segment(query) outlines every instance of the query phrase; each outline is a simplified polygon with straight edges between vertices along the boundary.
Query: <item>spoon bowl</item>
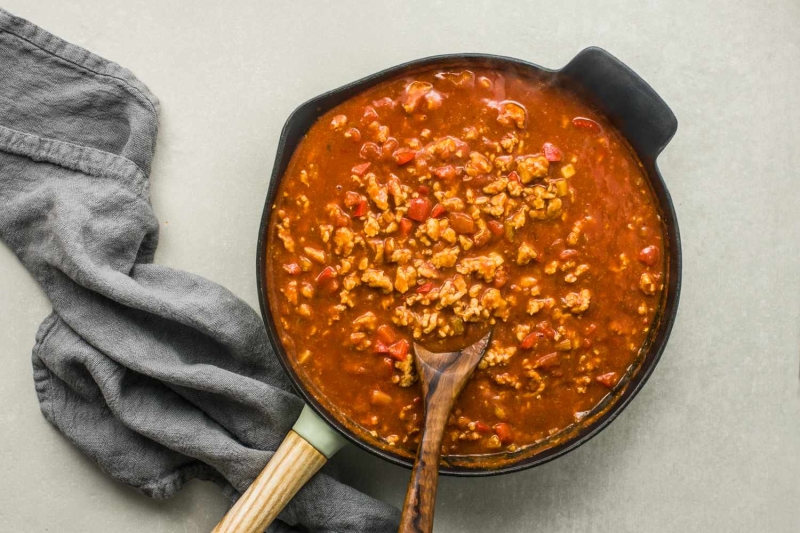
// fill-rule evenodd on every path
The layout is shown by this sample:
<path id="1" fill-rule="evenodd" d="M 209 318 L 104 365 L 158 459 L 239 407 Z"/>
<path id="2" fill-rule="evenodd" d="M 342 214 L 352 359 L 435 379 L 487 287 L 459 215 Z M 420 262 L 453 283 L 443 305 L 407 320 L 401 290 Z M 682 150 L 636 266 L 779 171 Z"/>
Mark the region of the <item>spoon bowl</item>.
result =
<path id="1" fill-rule="evenodd" d="M 445 428 L 454 404 L 488 347 L 492 332 L 491 330 L 476 342 L 460 351 L 437 353 L 432 352 L 415 342 L 413 346 L 414 358 L 421 385 L 424 411 L 424 423 L 420 442 L 408 487 L 398 533 L 430 532 L 432 528 L 438 482 L 439 465 Z"/>

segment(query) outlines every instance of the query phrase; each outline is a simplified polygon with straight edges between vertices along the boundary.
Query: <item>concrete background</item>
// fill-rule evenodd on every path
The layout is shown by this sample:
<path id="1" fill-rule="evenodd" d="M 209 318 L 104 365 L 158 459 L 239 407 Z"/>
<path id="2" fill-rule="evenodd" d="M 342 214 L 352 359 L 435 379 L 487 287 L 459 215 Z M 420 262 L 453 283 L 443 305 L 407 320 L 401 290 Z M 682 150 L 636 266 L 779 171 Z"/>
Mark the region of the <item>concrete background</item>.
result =
<path id="1" fill-rule="evenodd" d="M 430 0 L 396 3 L 271 1 L 5 0 L 2 6 L 64 38 L 130 68 L 162 101 L 161 131 L 152 178 L 152 197 L 163 227 L 157 262 L 207 275 L 257 307 L 254 273 L 255 237 L 279 131 L 290 110 L 309 97 L 382 68 L 417 57 L 457 51 L 496 52 L 559 68 L 585 46 L 598 45 L 614 53 L 650 82 L 674 110 L 680 121 L 678 134 L 659 160 L 677 207 L 685 251 L 684 284 L 678 321 L 661 363 L 639 397 L 609 429 L 581 449 L 535 470 L 497 478 L 441 480 L 436 532 L 800 532 L 800 282 L 798 272 L 800 233 L 800 104 L 797 96 L 800 83 L 800 3 L 796 0 L 667 1 L 447 2 Z M 48 425 L 40 414 L 31 378 L 30 353 L 36 329 L 50 309 L 47 300 L 7 248 L 0 246 L 0 480 L 0 530 L 22 532 L 209 532 L 228 505 L 213 485 L 194 481 L 170 501 L 154 502 L 107 478 Z M 400 506 L 408 473 L 351 447 L 335 458 L 347 483 Z"/>

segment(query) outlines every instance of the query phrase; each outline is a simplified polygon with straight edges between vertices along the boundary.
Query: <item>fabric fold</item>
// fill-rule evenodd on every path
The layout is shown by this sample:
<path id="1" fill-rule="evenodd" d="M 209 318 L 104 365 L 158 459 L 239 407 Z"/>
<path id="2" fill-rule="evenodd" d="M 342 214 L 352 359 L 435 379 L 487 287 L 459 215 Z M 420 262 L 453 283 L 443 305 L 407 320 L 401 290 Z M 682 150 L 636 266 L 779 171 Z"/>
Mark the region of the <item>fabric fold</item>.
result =
<path id="1" fill-rule="evenodd" d="M 234 500 L 261 470 L 299 414 L 303 403 L 293 394 L 267 340 L 262 321 L 253 310 L 229 291 L 199 276 L 152 263 L 160 228 L 150 203 L 148 181 L 158 130 L 158 100 L 128 71 L 0 9 L 0 235 L 42 287 L 54 310 L 41 326 L 33 352 L 34 381 L 44 417 L 112 477 L 158 499 L 169 497 L 191 478 L 213 481 Z M 398 519 L 397 510 L 341 484 L 323 473 L 316 475 L 283 512 L 270 531 L 368 532 L 395 531 Z"/>

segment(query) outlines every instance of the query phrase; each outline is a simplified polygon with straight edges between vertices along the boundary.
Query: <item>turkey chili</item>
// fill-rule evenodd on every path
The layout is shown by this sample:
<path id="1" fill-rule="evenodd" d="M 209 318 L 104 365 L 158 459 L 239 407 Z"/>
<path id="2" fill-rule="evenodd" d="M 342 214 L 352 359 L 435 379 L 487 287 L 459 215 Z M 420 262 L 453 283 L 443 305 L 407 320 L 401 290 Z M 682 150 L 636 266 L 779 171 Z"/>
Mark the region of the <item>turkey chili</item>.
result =
<path id="1" fill-rule="evenodd" d="M 421 395 L 410 346 L 415 340 L 433 351 L 463 348 L 493 327 L 493 341 L 452 412 L 443 446 L 445 455 L 486 454 L 517 450 L 552 436 L 586 417 L 634 365 L 657 315 L 665 282 L 663 222 L 639 161 L 602 115 L 570 91 L 541 80 L 493 70 L 432 70 L 382 83 L 328 111 L 310 129 L 295 151 L 278 191 L 270 222 L 267 268 L 271 309 L 282 341 L 300 378 L 332 407 L 334 416 L 365 429 L 377 440 L 407 455 L 416 451 L 422 420 Z"/>

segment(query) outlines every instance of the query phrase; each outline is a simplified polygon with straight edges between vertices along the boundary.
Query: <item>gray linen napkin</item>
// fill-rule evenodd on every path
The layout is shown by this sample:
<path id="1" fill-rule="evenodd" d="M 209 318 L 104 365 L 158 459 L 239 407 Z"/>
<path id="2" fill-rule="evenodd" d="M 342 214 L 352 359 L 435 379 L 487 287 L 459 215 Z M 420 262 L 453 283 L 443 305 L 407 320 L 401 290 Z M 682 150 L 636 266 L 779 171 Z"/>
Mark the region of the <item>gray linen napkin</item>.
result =
<path id="1" fill-rule="evenodd" d="M 33 352 L 34 381 L 44 416 L 109 475 L 155 498 L 168 498 L 191 478 L 215 481 L 232 500 L 244 490 L 266 463 L 298 415 L 303 403 L 293 394 L 269 346 L 261 321 L 255 312 L 226 289 L 197 276 L 152 263 L 159 227 L 149 200 L 148 179 L 157 133 L 157 100 L 129 71 L 58 38 L 0 9 L 0 236 L 37 280 L 52 303 L 54 312 L 41 325 Z M 356 532 L 394 531 L 399 516 L 396 510 L 319 473 L 286 508 L 271 531 Z"/>

